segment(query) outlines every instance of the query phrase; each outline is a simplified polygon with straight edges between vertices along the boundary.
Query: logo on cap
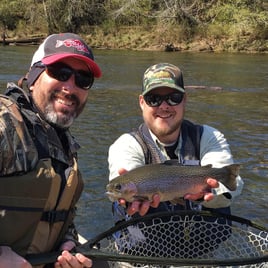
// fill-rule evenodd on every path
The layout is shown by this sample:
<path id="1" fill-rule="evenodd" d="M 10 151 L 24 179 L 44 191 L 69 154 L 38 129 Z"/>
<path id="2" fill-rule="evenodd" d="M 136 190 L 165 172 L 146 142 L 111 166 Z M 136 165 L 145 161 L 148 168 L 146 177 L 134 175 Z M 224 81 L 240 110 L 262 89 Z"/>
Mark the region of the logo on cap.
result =
<path id="1" fill-rule="evenodd" d="M 61 47 L 62 46 L 69 47 L 67 48 L 71 47 L 75 48 L 77 51 L 86 52 L 84 53 L 89 53 L 89 52 L 86 46 L 79 40 L 75 39 L 76 40 L 72 39 L 67 39 L 63 41 L 61 40 L 57 40 L 56 47 L 57 48 Z"/>
<path id="2" fill-rule="evenodd" d="M 160 71 L 155 73 L 154 72 L 151 76 L 152 79 L 153 77 L 161 79 L 162 77 L 162 79 L 167 78 L 172 78 L 171 74 L 170 73 L 170 72 L 163 70 Z M 150 75 L 147 76 L 150 77 Z"/>

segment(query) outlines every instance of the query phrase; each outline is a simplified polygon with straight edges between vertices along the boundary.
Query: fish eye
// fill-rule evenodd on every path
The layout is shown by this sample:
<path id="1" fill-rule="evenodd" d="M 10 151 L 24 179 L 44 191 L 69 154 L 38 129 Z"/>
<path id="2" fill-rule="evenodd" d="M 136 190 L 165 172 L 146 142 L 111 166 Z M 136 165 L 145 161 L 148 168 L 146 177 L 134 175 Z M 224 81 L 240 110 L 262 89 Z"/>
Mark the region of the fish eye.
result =
<path id="1" fill-rule="evenodd" d="M 121 190 L 121 184 L 115 184 L 115 189 L 117 190 Z"/>

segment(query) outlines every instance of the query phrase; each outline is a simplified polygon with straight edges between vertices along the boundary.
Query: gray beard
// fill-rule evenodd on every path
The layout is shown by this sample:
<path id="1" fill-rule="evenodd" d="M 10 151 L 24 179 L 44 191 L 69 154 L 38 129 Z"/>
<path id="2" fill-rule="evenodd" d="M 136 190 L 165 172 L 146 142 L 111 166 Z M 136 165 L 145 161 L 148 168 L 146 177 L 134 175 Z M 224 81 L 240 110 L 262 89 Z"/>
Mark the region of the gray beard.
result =
<path id="1" fill-rule="evenodd" d="M 70 116 L 69 114 L 65 114 L 61 116 L 58 116 L 53 109 L 52 104 L 49 104 L 46 108 L 44 114 L 44 116 L 47 121 L 48 122 L 53 124 L 61 128 L 69 128 L 72 124 L 74 120 L 75 116 Z"/>

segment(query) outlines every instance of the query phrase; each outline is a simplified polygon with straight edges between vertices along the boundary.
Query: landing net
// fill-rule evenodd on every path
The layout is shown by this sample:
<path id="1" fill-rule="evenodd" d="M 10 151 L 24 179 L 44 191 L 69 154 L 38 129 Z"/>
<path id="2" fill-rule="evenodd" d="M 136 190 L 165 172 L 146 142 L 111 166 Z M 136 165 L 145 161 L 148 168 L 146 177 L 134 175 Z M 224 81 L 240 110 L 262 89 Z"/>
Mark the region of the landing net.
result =
<path id="1" fill-rule="evenodd" d="M 125 222 L 117 226 L 117 231 L 106 236 L 97 238 L 93 244 L 103 252 L 108 253 L 141 257 L 143 259 L 142 263 L 132 261 L 128 262 L 123 261 L 119 262 L 113 261 L 109 262 L 110 267 L 143 267 L 145 268 L 190 267 L 259 267 L 268 268 L 268 233 L 266 229 L 255 224 L 248 220 L 234 216 L 201 212 L 185 211 L 154 214 Z M 157 264 L 157 259 L 162 260 Z"/>

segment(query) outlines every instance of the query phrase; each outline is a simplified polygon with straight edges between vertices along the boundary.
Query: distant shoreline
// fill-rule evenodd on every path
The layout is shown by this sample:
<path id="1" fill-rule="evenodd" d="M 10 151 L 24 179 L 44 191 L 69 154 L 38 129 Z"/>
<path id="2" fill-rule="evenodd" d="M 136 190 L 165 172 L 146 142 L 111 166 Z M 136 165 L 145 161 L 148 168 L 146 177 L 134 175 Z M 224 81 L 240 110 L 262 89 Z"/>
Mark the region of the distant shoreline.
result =
<path id="1" fill-rule="evenodd" d="M 106 37 L 95 34 L 81 34 L 81 35 L 93 49 L 116 50 L 125 50 L 148 51 L 184 52 L 218 52 L 239 53 L 237 52 L 246 53 L 268 53 L 268 40 L 255 40 L 253 43 L 246 39 L 242 40 L 236 40 L 228 39 L 230 40 L 220 39 L 205 39 L 203 38 L 181 42 L 176 41 L 167 43 L 156 40 L 151 37 L 149 32 L 147 35 L 141 33 L 143 40 L 139 39 L 138 32 L 136 37 L 131 36 L 132 40 L 126 43 L 121 42 L 121 38 L 130 39 L 130 37 L 125 33 L 122 38 L 122 32 L 119 37 L 107 35 Z M 3 44 L 3 38 L 0 39 L 0 46 L 6 45 L 23 46 L 38 45 L 48 36 L 44 34 L 38 34 L 30 37 L 10 38 L 5 38 L 5 44 Z"/>

